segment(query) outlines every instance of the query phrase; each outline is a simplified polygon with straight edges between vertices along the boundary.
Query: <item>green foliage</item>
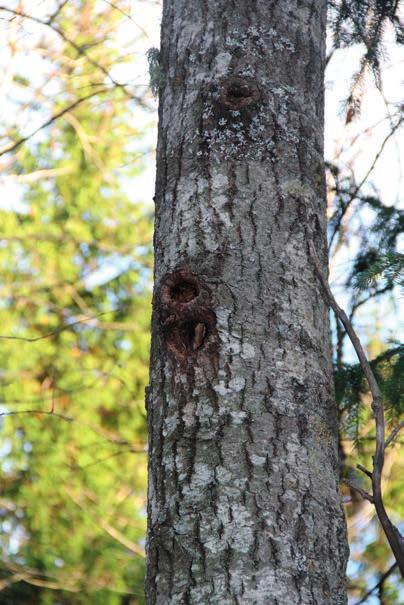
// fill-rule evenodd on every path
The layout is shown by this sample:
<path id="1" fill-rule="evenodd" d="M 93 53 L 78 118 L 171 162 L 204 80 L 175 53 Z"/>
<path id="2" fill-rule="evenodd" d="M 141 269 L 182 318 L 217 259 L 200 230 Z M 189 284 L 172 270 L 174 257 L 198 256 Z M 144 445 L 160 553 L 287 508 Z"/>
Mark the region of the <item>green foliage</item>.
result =
<path id="1" fill-rule="evenodd" d="M 361 290 L 381 288 L 385 291 L 392 288 L 396 285 L 404 286 L 404 256 L 397 249 L 397 242 L 404 229 L 404 212 L 398 208 L 385 206 L 380 200 L 372 196 L 363 196 L 360 201 L 362 206 L 371 209 L 374 217 L 372 225 L 366 233 L 359 251 L 355 260 L 352 273 L 347 284 Z"/>
<path id="2" fill-rule="evenodd" d="M 2 551 L 0 583 L 8 584 L 1 592 L 0 602 L 16 605 L 125 605 L 143 603 L 143 540 L 145 529 L 146 441 L 144 390 L 148 375 L 151 250 L 151 211 L 137 196 L 127 197 L 126 187 L 141 169 L 129 144 L 141 135 L 131 124 L 134 117 L 125 89 L 111 85 L 106 93 L 95 94 L 19 149 L 8 168 L 15 174 L 24 175 L 51 169 L 49 178 L 37 178 L 19 186 L 20 205 L 0 210 L 1 334 L 0 366 L 1 412 L 3 486 L 0 501 L 0 544 Z M 92 49 L 91 60 L 106 65 L 119 59 L 114 47 L 123 15 L 108 5 L 88 1 L 67 4 L 56 23 L 81 45 Z M 58 60 L 48 50 L 57 74 L 52 83 L 60 90 L 49 109 L 54 114 L 97 85 L 100 70 L 67 45 L 58 50 Z M 91 44 L 95 36 L 101 41 L 108 30 L 108 46 Z"/>
<path id="3" fill-rule="evenodd" d="M 376 288 L 381 281 L 385 284 L 397 284 L 404 287 L 404 255 L 396 252 L 390 252 L 380 256 L 371 249 L 365 254 L 358 255 L 355 262 L 355 270 L 356 268 L 354 283 L 355 287 L 361 290 L 372 287 Z"/>
<path id="4" fill-rule="evenodd" d="M 371 361 L 371 366 L 382 392 L 384 405 L 391 415 L 399 418 L 404 411 L 404 390 L 403 386 L 404 366 L 404 345 L 399 345 L 387 350 Z M 368 386 L 359 363 L 355 364 L 345 364 L 340 365 L 335 371 L 335 381 L 337 402 L 346 422 L 346 428 L 351 436 L 357 438 L 360 424 L 357 418 L 364 397 L 368 392 Z M 352 418 L 355 418 L 356 433 L 352 434 Z"/>

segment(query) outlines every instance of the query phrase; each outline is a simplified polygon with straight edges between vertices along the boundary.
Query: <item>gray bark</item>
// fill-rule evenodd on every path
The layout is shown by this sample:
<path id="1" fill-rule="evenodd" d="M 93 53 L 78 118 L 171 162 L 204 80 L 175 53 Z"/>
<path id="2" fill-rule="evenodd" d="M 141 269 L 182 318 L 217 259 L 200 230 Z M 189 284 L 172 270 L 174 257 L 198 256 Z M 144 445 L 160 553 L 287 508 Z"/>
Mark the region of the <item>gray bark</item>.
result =
<path id="1" fill-rule="evenodd" d="M 347 555 L 346 529 L 338 491 L 337 417 L 333 394 L 327 306 L 309 258 L 307 243 L 311 238 L 326 269 L 326 233 L 323 151 L 323 82 L 326 0 L 164 0 L 160 62 L 166 79 L 160 95 L 156 194 L 155 265 L 150 388 L 147 399 L 149 430 L 148 563 L 146 589 L 148 605 L 191 604 L 340 605 L 346 603 L 345 570 Z"/>

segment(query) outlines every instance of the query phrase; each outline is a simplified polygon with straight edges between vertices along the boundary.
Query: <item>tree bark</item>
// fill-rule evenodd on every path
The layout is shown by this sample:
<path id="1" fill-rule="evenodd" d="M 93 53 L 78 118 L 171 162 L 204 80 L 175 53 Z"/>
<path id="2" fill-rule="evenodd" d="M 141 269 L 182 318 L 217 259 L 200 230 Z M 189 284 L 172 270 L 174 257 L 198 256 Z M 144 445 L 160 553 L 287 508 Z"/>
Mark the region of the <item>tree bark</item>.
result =
<path id="1" fill-rule="evenodd" d="M 326 0 L 164 0 L 160 59 L 165 81 L 160 95 L 156 193 L 155 260 L 150 388 L 147 399 L 149 430 L 148 563 L 146 585 L 147 604 L 191 604 L 340 605 L 346 603 L 345 574 L 347 547 L 345 524 L 339 496 L 337 417 L 333 389 L 327 306 L 308 254 L 308 240 L 313 241 L 326 272 L 327 261 L 323 148 L 323 76 L 325 45 Z"/>

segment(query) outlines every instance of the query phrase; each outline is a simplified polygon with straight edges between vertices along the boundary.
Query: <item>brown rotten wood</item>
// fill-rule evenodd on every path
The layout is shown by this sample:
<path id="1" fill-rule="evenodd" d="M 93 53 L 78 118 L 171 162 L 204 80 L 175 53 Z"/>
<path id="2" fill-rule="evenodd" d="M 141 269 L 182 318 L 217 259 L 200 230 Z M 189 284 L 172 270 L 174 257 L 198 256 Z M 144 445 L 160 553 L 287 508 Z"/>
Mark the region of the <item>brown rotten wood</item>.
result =
<path id="1" fill-rule="evenodd" d="M 372 480 L 372 494 L 370 495 L 352 485 L 363 497 L 374 504 L 376 512 L 401 573 L 404 578 L 404 540 L 398 529 L 393 525 L 384 507 L 381 483 L 384 460 L 384 451 L 399 432 L 401 424 L 385 442 L 385 428 L 384 407 L 380 389 L 360 341 L 352 325 L 345 312 L 338 305 L 324 276 L 320 262 L 312 242 L 309 242 L 310 255 L 330 306 L 343 325 L 349 337 L 357 355 L 363 372 L 368 382 L 372 398 L 372 409 L 375 421 L 376 433 L 376 441 L 375 454 L 373 458 L 373 468 L 372 473 L 360 465 L 357 467 Z"/>

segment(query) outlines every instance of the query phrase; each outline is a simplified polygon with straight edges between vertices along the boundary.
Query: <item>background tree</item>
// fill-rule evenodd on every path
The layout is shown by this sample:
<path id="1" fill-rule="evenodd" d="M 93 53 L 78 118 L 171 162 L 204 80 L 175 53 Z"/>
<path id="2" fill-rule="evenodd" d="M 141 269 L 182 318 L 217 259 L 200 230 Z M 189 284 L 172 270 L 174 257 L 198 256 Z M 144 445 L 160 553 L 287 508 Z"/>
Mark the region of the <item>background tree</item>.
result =
<path id="1" fill-rule="evenodd" d="M 14 604 L 117 604 L 142 602 L 145 466 L 144 386 L 147 374 L 151 247 L 151 208 L 143 203 L 140 191 L 128 194 L 127 188 L 140 171 L 146 143 L 135 112 L 148 105 L 135 82 L 121 84 L 125 64 L 129 67 L 138 32 L 134 23 L 122 13 L 131 10 L 127 2 L 109 3 L 88 0 L 35 8 L 29 3 L 1 14 L 7 21 L 8 79 L 2 161 L 9 198 L 3 197 L 1 213 L 1 364 L 3 485 L 0 503 L 2 562 L 0 602 Z M 23 56 L 27 53 L 33 69 L 29 71 Z M 30 136 L 38 127 L 48 123 L 36 136 Z M 125 24 L 131 22 L 131 39 Z"/>

